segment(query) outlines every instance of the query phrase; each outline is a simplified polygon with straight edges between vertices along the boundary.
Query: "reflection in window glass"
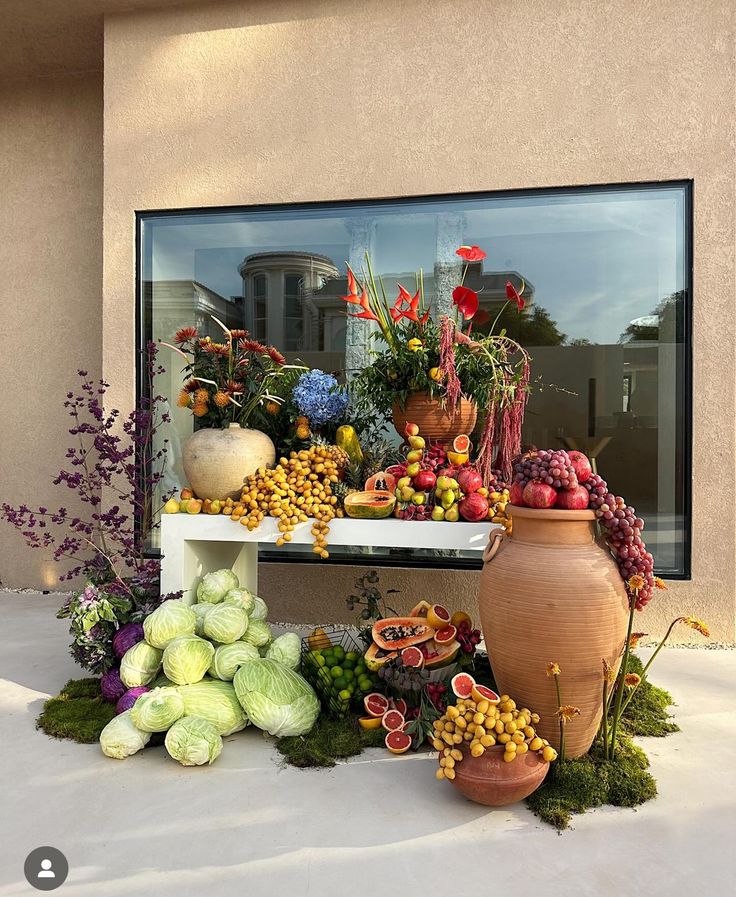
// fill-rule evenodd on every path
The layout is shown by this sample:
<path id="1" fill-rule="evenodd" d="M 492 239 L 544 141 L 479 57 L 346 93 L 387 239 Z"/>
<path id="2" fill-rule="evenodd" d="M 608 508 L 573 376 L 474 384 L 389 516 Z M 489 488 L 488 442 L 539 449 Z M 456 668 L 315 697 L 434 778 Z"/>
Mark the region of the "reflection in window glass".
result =
<path id="1" fill-rule="evenodd" d="M 423 269 L 426 294 L 436 314 L 448 310 L 462 268 L 454 250 L 461 244 L 479 244 L 489 257 L 470 268 L 466 283 L 481 293 L 477 329 L 488 331 L 504 304 L 506 280 L 526 285 L 524 313 L 508 308 L 497 322 L 532 352 L 535 387 L 527 411 L 524 438 L 530 444 L 581 449 L 593 458 L 613 489 L 626 497 L 647 520 L 646 538 L 662 574 L 685 574 L 686 570 L 688 406 L 686 336 L 689 302 L 687 184 L 667 184 L 645 187 L 520 192 L 512 194 L 283 207 L 143 216 L 140 289 L 144 338 L 168 340 L 178 327 L 193 323 L 205 333 L 212 332 L 211 314 L 283 349 L 288 358 L 348 377 L 370 360 L 366 322 L 345 318 L 346 262 L 360 271 L 366 250 L 391 295 L 399 282 L 411 287 L 415 270 Z M 174 407 L 171 427 L 173 475 L 181 475 L 177 447 L 192 429 L 191 415 Z M 180 383 L 179 365 L 162 356 L 169 368 L 159 384 L 164 395 L 176 396 Z M 371 563 L 385 556 L 373 552 Z"/>

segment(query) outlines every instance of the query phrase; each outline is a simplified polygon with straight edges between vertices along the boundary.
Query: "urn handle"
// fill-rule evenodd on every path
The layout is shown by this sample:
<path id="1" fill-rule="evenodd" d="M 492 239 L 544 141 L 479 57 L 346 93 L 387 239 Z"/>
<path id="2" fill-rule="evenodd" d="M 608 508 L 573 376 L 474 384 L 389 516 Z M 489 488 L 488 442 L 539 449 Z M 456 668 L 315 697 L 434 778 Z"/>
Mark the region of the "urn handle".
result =
<path id="1" fill-rule="evenodd" d="M 489 541 L 483 553 L 482 559 L 484 564 L 493 560 L 503 540 L 505 534 L 503 530 L 499 529 L 494 529 L 489 535 Z"/>

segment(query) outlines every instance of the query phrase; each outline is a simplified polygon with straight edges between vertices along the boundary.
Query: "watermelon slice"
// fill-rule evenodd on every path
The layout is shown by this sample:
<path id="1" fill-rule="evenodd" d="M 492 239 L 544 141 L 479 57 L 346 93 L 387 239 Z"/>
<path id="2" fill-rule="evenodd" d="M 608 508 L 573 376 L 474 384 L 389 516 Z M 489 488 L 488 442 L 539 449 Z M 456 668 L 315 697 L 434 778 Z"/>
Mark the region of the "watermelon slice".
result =
<path id="1" fill-rule="evenodd" d="M 390 706 L 387 698 L 383 695 L 379 693 L 370 693 L 364 697 L 364 706 L 367 712 L 371 717 L 382 718 L 384 714 L 388 711 Z"/>
<path id="2" fill-rule="evenodd" d="M 451 679 L 451 687 L 454 694 L 461 699 L 471 698 L 473 689 L 476 685 L 474 678 L 469 673 L 459 673 Z"/>

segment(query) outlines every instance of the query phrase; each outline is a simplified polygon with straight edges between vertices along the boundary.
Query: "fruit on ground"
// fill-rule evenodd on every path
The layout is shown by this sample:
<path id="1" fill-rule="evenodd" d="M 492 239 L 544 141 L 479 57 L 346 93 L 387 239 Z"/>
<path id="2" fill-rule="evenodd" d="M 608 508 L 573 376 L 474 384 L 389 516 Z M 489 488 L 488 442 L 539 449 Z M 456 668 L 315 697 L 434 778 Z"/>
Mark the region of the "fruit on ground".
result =
<path id="1" fill-rule="evenodd" d="M 408 751 L 412 743 L 412 739 L 410 735 L 400 730 L 389 731 L 385 739 L 385 744 L 388 750 L 395 754 L 402 754 Z"/>
<path id="2" fill-rule="evenodd" d="M 409 613 L 409 617 L 426 617 L 429 610 L 431 606 L 431 604 L 425 600 L 420 600 L 417 605 L 415 605 Z"/>
<path id="3" fill-rule="evenodd" d="M 351 518 L 364 519 L 380 519 L 390 516 L 394 509 L 396 502 L 396 497 L 389 492 L 377 491 L 366 491 L 347 494 L 344 500 L 345 513 Z"/>
<path id="4" fill-rule="evenodd" d="M 575 450 L 567 452 L 579 484 L 585 483 L 591 476 L 593 472 L 591 463 L 585 454 L 579 451 Z"/>
<path id="5" fill-rule="evenodd" d="M 381 727 L 381 718 L 369 716 L 367 717 L 360 717 L 358 720 L 360 727 L 365 730 L 374 730 Z"/>
<path id="6" fill-rule="evenodd" d="M 421 669 L 424 665 L 424 654 L 418 646 L 410 646 L 403 649 L 401 653 L 401 658 L 404 665 L 406 667 Z"/>
<path id="7" fill-rule="evenodd" d="M 489 507 L 488 500 L 476 491 L 465 496 L 460 502 L 458 507 L 461 516 L 465 519 L 472 522 L 478 522 L 487 518 Z"/>
<path id="8" fill-rule="evenodd" d="M 390 709 L 386 711 L 381 719 L 381 725 L 389 732 L 402 729 L 406 721 L 403 713 L 395 709 Z"/>
<path id="9" fill-rule="evenodd" d="M 532 480 L 528 482 L 523 491 L 523 498 L 525 505 L 538 509 L 546 509 L 554 507 L 557 497 L 557 492 L 554 487 L 547 484 Z"/>
<path id="10" fill-rule="evenodd" d="M 509 491 L 509 500 L 511 504 L 518 506 L 524 506 L 525 504 L 523 497 L 524 485 L 520 482 L 513 482 Z"/>
<path id="11" fill-rule="evenodd" d="M 426 621 L 419 618 L 405 617 L 385 618 L 374 623 L 372 630 L 373 641 L 381 648 L 387 651 L 397 651 L 409 646 L 419 644 L 430 639 L 434 636 L 434 628 L 429 624 L 429 615 Z"/>
<path id="12" fill-rule="evenodd" d="M 459 627 L 461 623 L 466 622 L 472 625 L 472 619 L 469 614 L 464 611 L 460 610 L 455 612 L 452 616 L 450 621 L 455 627 Z"/>
<path id="13" fill-rule="evenodd" d="M 443 606 L 438 604 L 433 604 L 427 612 L 427 621 L 429 625 L 437 629 L 447 626 L 451 620 L 451 615 L 447 609 Z"/>
<path id="14" fill-rule="evenodd" d="M 389 472 L 381 470 L 376 473 L 365 481 L 364 491 L 369 492 L 376 491 L 394 493 L 397 483 L 396 477 Z"/>
<path id="15" fill-rule="evenodd" d="M 471 467 L 462 469 L 458 474 L 456 478 L 461 490 L 466 494 L 476 492 L 483 487 L 483 481 L 479 472 Z"/>
<path id="16" fill-rule="evenodd" d="M 363 701 L 366 712 L 371 716 L 380 720 L 383 716 L 390 708 L 389 701 L 383 694 L 373 692 L 365 696 Z"/>
<path id="17" fill-rule="evenodd" d="M 434 638 L 435 643 L 439 645 L 446 645 L 455 641 L 457 636 L 457 628 L 451 624 L 450 624 L 436 631 Z"/>
<path id="18" fill-rule="evenodd" d="M 500 701 L 500 696 L 493 690 L 486 686 L 476 683 L 471 693 L 472 699 L 478 703 L 484 700 L 489 702 L 489 704 L 498 704 Z"/>
<path id="19" fill-rule="evenodd" d="M 471 697 L 472 691 L 476 684 L 474 679 L 469 673 L 458 673 L 451 679 L 451 687 L 453 692 L 458 698 L 467 699 Z"/>
<path id="20" fill-rule="evenodd" d="M 420 472 L 414 477 L 413 484 L 416 489 L 426 492 L 434 488 L 436 483 L 436 476 L 431 470 L 420 470 Z"/>
<path id="21" fill-rule="evenodd" d="M 589 494 L 585 486 L 579 485 L 568 490 L 560 490 L 557 495 L 555 505 L 556 508 L 567 510 L 583 510 L 588 508 L 589 502 Z"/>
<path id="22" fill-rule="evenodd" d="M 458 453 L 469 453 L 472 447 L 472 445 L 469 436 L 465 434 L 460 434 L 453 439 L 453 450 Z"/>

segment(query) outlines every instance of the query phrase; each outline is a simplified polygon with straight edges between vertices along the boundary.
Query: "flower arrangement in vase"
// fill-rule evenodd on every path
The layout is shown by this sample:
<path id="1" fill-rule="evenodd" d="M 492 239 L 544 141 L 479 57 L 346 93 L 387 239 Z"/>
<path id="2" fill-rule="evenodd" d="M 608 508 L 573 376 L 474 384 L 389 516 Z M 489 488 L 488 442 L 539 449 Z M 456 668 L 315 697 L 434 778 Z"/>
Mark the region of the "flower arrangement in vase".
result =
<path id="1" fill-rule="evenodd" d="M 415 421 L 430 440 L 447 445 L 455 435 L 472 432 L 479 412 L 483 420 L 476 464 L 485 482 L 490 482 L 493 468 L 500 469 L 505 480 L 510 478 L 512 460 L 521 449 L 521 430 L 529 387 L 529 353 L 503 332 L 492 333 L 505 308 L 514 302 L 519 310 L 524 309 L 523 291 L 506 282 L 506 299 L 488 335 L 474 335 L 471 329 L 480 304 L 477 292 L 464 285 L 469 263 L 482 260 L 487 254 L 477 246 L 461 246 L 456 252 L 466 263 L 460 283 L 453 291 L 454 316 L 442 315 L 437 323 L 426 306 L 422 272 L 417 273 L 414 296 L 399 284 L 399 296 L 390 304 L 381 278 L 374 275 L 369 254 L 360 280 L 348 266 L 348 294 L 342 299 L 360 310 L 349 315 L 377 324 L 376 338 L 385 344 L 383 351 L 374 351 L 372 361 L 356 378 L 361 389 L 371 396 L 377 410 L 392 417 L 398 433 L 403 436 L 407 420 Z"/>

